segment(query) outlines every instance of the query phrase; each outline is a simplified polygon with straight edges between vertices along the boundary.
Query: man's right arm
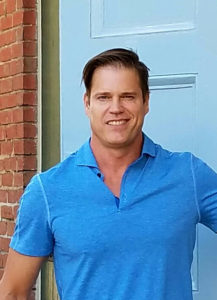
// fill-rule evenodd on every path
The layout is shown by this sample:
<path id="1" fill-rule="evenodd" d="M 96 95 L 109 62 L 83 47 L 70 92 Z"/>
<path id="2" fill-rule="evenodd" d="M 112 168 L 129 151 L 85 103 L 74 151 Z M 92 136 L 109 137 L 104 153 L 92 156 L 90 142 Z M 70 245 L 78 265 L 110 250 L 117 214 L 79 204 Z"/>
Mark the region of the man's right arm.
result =
<path id="1" fill-rule="evenodd" d="M 36 280 L 42 264 L 46 259 L 46 257 L 36 257 L 23 255 L 11 249 L 10 248 L 9 252 L 4 274 L 2 279 L 0 282 L 0 300 L 27 300 L 33 286 Z"/>

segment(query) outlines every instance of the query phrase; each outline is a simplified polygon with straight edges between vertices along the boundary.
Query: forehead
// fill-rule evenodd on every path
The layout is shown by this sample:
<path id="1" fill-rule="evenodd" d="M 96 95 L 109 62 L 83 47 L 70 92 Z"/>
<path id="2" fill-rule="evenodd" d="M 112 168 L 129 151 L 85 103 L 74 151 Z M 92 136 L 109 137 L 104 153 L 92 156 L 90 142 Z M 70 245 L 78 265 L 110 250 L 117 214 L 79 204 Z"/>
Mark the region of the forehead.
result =
<path id="1" fill-rule="evenodd" d="M 129 68 L 122 66 L 112 66 L 108 65 L 110 66 L 106 66 L 98 67 L 94 72 L 92 78 L 91 86 L 91 90 L 106 89 L 110 90 L 111 89 L 140 89 L 140 82 L 138 74 L 135 68 Z"/>

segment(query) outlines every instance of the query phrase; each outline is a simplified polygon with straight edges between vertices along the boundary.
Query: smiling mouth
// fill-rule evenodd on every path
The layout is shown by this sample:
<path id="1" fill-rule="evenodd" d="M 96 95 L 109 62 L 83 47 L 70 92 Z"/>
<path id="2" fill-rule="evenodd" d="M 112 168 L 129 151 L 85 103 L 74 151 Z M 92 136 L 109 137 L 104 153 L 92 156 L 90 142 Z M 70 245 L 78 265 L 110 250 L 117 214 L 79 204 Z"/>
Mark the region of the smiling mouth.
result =
<path id="1" fill-rule="evenodd" d="M 129 121 L 127 120 L 110 120 L 112 121 L 108 121 L 107 124 L 109 125 L 116 126 L 125 124 Z"/>

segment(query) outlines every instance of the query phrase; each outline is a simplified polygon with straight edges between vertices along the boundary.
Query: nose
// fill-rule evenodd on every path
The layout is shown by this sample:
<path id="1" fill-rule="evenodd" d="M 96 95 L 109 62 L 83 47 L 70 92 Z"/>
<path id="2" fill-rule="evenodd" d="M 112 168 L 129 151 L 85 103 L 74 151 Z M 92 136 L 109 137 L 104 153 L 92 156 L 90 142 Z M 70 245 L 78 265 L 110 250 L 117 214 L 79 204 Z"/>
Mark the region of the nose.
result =
<path id="1" fill-rule="evenodd" d="M 122 113 L 123 111 L 123 107 L 121 101 L 118 97 L 114 97 L 110 103 L 110 107 L 109 109 L 110 113 L 117 114 Z"/>

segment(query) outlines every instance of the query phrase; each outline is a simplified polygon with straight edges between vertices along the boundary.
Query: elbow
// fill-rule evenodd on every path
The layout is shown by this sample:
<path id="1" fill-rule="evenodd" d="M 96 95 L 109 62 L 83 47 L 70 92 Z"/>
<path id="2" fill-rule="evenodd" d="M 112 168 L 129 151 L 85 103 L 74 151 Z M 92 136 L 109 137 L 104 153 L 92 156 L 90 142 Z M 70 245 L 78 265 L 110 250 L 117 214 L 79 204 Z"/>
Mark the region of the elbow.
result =
<path id="1" fill-rule="evenodd" d="M 1 281 L 0 282 L 0 300 L 28 300 L 29 298 L 29 292 L 23 290 L 19 290 L 16 288 L 10 285 L 3 280 Z"/>
<path id="2" fill-rule="evenodd" d="M 0 300 L 28 300 L 28 295 L 23 295 L 13 292 L 6 290 L 4 290 L 0 288 Z"/>
<path id="3" fill-rule="evenodd" d="M 0 296 L 0 300 L 28 300 L 28 297 L 24 296 L 21 296 L 10 293 L 6 293 L 8 294 L 4 294 Z"/>

